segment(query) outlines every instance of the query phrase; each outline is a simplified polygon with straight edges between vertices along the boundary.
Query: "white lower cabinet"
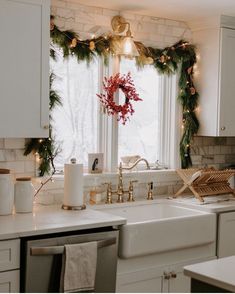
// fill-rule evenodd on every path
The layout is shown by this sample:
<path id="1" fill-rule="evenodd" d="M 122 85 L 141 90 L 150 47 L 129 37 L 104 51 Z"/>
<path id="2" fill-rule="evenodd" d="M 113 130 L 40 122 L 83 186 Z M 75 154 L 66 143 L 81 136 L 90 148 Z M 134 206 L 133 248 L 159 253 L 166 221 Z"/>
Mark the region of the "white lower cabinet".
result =
<path id="1" fill-rule="evenodd" d="M 19 272 L 20 264 L 20 241 L 19 239 L 16 239 L 12 240 L 0 241 L 0 293 L 19 293 L 20 289 L 20 270 Z"/>
<path id="2" fill-rule="evenodd" d="M 185 276 L 183 272 L 183 268 L 181 267 L 182 268 L 178 271 L 173 271 L 172 270 L 170 279 L 168 281 L 168 287 L 166 292 L 173 293 L 190 293 L 190 286 L 191 288 L 190 282 L 190 278 Z M 163 288 L 163 292 L 165 292 L 164 290 Z"/>
<path id="3" fill-rule="evenodd" d="M 148 269 L 135 271 L 121 274 L 121 275 L 117 274 L 117 279 L 116 292 L 127 293 L 147 293 L 145 292 L 151 293 L 162 292 L 163 282 L 163 273 L 161 269 L 151 268 Z"/>
<path id="4" fill-rule="evenodd" d="M 19 293 L 19 288 L 20 272 L 19 270 L 16 270 L 12 271 L 0 272 L 0 293 Z"/>
<path id="5" fill-rule="evenodd" d="M 183 267 L 172 270 L 168 267 L 163 267 L 157 268 L 147 269 L 130 273 L 127 273 L 123 275 L 118 275 L 117 282 L 117 286 L 116 291 L 122 293 L 124 292 L 129 293 L 134 293 L 132 292 L 141 293 L 147 292 L 150 293 L 158 292 L 169 293 L 177 292 L 186 293 L 190 293 L 190 278 L 184 276 L 183 271 Z"/>
<path id="6" fill-rule="evenodd" d="M 143 265 L 141 269 L 129 269 L 128 271 L 124 271 L 118 272 L 117 277 L 116 292 L 123 293 L 123 292 L 128 293 L 151 293 L 155 292 L 162 293 L 190 293 L 191 287 L 190 278 L 185 276 L 183 272 L 184 266 L 208 260 L 215 259 L 215 255 L 214 257 L 200 259 L 196 259 L 171 265 L 153 266 L 149 267 L 145 265 L 143 259 Z M 128 263 L 128 259 L 124 261 Z"/>

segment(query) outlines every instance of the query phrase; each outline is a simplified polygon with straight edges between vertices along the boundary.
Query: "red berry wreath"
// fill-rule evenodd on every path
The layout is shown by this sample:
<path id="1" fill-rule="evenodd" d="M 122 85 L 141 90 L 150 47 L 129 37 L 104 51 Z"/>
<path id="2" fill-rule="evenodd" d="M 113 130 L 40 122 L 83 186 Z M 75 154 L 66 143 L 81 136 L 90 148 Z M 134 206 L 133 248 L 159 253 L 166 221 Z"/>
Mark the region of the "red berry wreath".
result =
<path id="1" fill-rule="evenodd" d="M 118 74 L 109 78 L 104 78 L 103 86 L 105 93 L 97 94 L 102 104 L 107 110 L 108 115 L 113 115 L 118 114 L 118 121 L 122 120 L 122 122 L 124 125 L 129 118 L 134 112 L 133 106 L 131 101 L 143 101 L 136 92 L 133 81 L 131 77 L 130 73 L 121 76 L 119 72 Z M 122 105 L 116 104 L 114 100 L 114 94 L 118 89 L 122 90 L 125 96 L 125 103 Z"/>

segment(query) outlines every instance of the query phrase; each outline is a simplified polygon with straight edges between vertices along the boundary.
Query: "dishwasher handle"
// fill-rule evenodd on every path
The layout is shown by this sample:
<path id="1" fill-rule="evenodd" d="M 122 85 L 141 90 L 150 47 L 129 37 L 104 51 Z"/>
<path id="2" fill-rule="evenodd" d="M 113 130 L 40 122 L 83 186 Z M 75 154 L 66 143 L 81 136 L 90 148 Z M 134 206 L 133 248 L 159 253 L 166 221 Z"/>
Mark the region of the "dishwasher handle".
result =
<path id="1" fill-rule="evenodd" d="M 31 247 L 30 250 L 30 254 L 31 256 L 44 255 L 52 255 L 63 254 L 64 252 L 64 246 L 51 246 L 47 247 Z M 116 238 L 109 238 L 111 239 L 106 239 L 97 241 L 97 248 L 100 248 L 110 246 L 116 244 Z M 82 243 L 77 243 L 80 244 Z"/>

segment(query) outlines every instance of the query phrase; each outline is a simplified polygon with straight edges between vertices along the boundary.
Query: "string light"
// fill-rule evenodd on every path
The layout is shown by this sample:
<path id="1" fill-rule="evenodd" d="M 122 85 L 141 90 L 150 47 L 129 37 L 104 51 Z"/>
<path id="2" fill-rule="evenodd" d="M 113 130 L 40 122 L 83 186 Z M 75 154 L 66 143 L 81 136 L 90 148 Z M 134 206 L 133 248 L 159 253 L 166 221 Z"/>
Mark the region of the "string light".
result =
<path id="1" fill-rule="evenodd" d="M 42 143 L 44 141 L 41 139 L 39 139 L 39 143 Z"/>

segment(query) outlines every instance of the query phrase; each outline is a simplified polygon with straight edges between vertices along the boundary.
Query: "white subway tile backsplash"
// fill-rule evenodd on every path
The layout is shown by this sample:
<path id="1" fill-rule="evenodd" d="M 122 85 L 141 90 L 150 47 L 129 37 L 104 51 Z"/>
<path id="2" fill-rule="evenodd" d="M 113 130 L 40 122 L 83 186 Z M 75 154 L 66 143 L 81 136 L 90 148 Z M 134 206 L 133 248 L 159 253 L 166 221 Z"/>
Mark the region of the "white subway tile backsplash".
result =
<path id="1" fill-rule="evenodd" d="M 0 139 L 0 149 L 3 149 L 4 147 L 4 139 Z"/>
<path id="2" fill-rule="evenodd" d="M 20 173 L 24 173 L 25 171 L 24 166 L 24 162 L 22 161 L 14 161 L 10 162 L 6 162 L 6 168 L 10 169 L 11 173 L 13 174 Z"/>
<path id="3" fill-rule="evenodd" d="M 5 154 L 5 150 L 0 150 L 0 162 L 5 162 L 6 160 Z"/>
<path id="4" fill-rule="evenodd" d="M 25 161 L 24 164 L 24 168 L 25 172 L 35 172 L 35 170 L 36 166 L 34 161 Z"/>
<path id="5" fill-rule="evenodd" d="M 23 149 L 25 146 L 25 139 L 21 138 L 14 139 L 10 138 L 6 138 L 8 139 L 4 139 L 4 145 L 5 149 Z"/>
<path id="6" fill-rule="evenodd" d="M 5 152 L 5 160 L 8 161 L 15 161 L 16 160 L 15 151 L 12 149 L 7 150 L 3 151 Z"/>

